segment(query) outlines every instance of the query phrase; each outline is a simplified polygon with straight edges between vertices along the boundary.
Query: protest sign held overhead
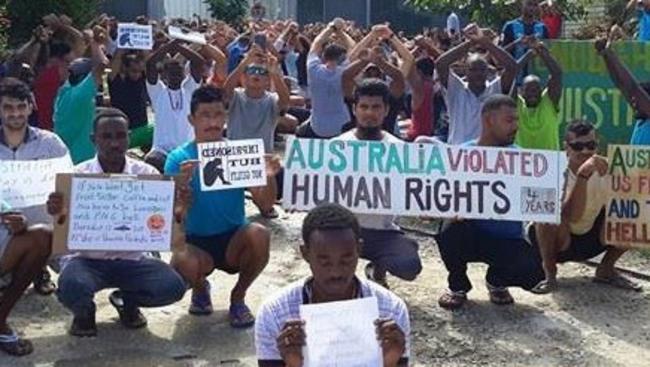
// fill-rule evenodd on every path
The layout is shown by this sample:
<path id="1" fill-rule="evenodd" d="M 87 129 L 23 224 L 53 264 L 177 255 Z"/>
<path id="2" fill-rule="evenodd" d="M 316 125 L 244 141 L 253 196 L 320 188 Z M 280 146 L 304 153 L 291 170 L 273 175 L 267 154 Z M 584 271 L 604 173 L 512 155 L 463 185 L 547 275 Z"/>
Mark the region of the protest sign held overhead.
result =
<path id="1" fill-rule="evenodd" d="M 177 39 L 197 44 L 203 45 L 207 44 L 207 42 L 204 34 L 198 32 L 186 30 L 176 26 L 171 26 L 168 28 L 169 36 L 173 39 Z"/>
<path id="2" fill-rule="evenodd" d="M 141 25 L 133 23 L 120 23 L 118 26 L 118 31 L 117 42 L 118 48 L 125 49 L 130 49 L 151 50 L 153 47 L 153 29 L 151 25 Z"/>
<path id="3" fill-rule="evenodd" d="M 0 200 L 5 200 L 12 208 L 23 208 L 32 206 L 45 204 L 50 193 L 54 191 L 56 174 L 61 173 L 72 172 L 72 162 L 69 156 L 67 156 L 52 159 L 23 161 L 19 160 L 0 160 Z"/>
<path id="4" fill-rule="evenodd" d="M 285 158 L 284 207 L 307 211 L 322 202 L 336 202 L 358 213 L 471 218 L 513 220 L 530 220 L 538 222 L 560 223 L 560 191 L 564 159 L 559 152 L 465 146 L 360 141 L 292 139 L 288 142 Z"/>
<path id="5" fill-rule="evenodd" d="M 63 192 L 69 207 L 67 211 L 67 220 L 63 227 L 55 226 L 55 242 L 64 241 L 70 251 L 81 250 L 96 251 L 170 251 L 173 227 L 174 181 L 156 176 L 111 176 L 100 174 L 77 174 L 75 175 L 61 175 L 57 180 L 57 192 Z"/>
<path id="6" fill-rule="evenodd" d="M 650 247 L 650 147 L 642 146 L 610 145 L 608 149 L 609 173 L 610 182 L 608 195 L 606 231 L 606 243 L 614 245 L 640 247 Z"/>
<path id="7" fill-rule="evenodd" d="M 264 147 L 262 139 L 250 139 L 246 140 L 231 140 L 198 144 L 200 168 L 201 191 L 212 191 L 228 189 L 253 187 L 266 185 L 266 168 L 264 153 Z"/>

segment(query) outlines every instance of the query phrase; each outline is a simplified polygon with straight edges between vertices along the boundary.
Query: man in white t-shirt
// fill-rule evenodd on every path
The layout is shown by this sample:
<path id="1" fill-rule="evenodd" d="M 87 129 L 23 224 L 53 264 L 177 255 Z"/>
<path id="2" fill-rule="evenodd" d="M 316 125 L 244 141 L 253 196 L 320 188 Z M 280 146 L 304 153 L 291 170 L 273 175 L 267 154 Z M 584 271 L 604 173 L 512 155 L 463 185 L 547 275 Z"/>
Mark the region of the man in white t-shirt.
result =
<path id="1" fill-rule="evenodd" d="M 470 24 L 464 32 L 468 40 L 441 55 L 436 62 L 436 68 L 440 81 L 444 88 L 446 104 L 448 109 L 449 121 L 448 144 L 460 144 L 479 138 L 481 127 L 481 110 L 486 99 L 495 94 L 509 94 L 512 84 L 517 72 L 517 63 L 508 52 L 494 44 L 489 34 L 482 33 L 475 24 Z M 451 65 L 465 57 L 473 46 L 484 48 L 505 70 L 493 80 L 488 81 L 489 66 L 484 57 L 478 54 L 471 54 L 467 59 L 466 82 L 451 69 Z"/>
<path id="2" fill-rule="evenodd" d="M 305 217 L 302 228 L 302 236 L 304 243 L 300 248 L 303 257 L 309 264 L 313 276 L 289 285 L 264 303 L 259 312 L 255 330 L 255 340 L 258 362 L 260 367 L 283 366 L 301 366 L 303 358 L 302 352 L 306 340 L 304 328 L 305 324 L 301 321 L 299 309 L 301 304 L 324 304 L 331 302 L 370 297 L 376 297 L 379 311 L 379 319 L 375 324 L 378 342 L 382 351 L 384 366 L 407 366 L 410 346 L 410 322 L 407 308 L 404 301 L 391 292 L 371 282 L 363 281 L 354 275 L 358 263 L 360 244 L 360 228 L 356 217 L 348 210 L 336 204 L 324 204 L 314 209 Z"/>
<path id="3" fill-rule="evenodd" d="M 418 245 L 416 241 L 406 236 L 395 223 L 395 216 L 389 215 L 367 214 L 357 214 L 361 229 L 361 237 L 363 241 L 361 257 L 370 261 L 366 267 L 366 277 L 388 288 L 386 277 L 386 272 L 405 280 L 414 280 L 422 269 L 421 261 L 418 252 Z M 401 142 L 400 140 L 382 129 L 383 122 L 389 111 L 390 90 L 386 83 L 378 79 L 365 79 L 355 88 L 353 111 L 356 118 L 356 127 L 340 136 L 339 139 L 346 140 L 372 140 L 388 142 Z"/>
<path id="4" fill-rule="evenodd" d="M 632 281 L 618 273 L 615 268 L 616 262 L 627 250 L 610 246 L 605 243 L 605 213 L 607 201 L 607 189 L 611 178 L 607 175 L 608 163 L 605 157 L 597 155 L 598 143 L 595 127 L 587 121 L 577 120 L 568 125 L 564 143 L 568 159 L 568 164 L 562 208 L 562 220 L 560 226 L 539 224 L 529 227 L 529 236 L 532 243 L 538 243 L 542 257 L 546 280 L 533 290 L 539 293 L 548 293 L 556 288 L 557 263 L 573 261 L 584 261 L 605 253 L 595 273 L 594 281 L 629 290 L 642 291 L 641 285 Z"/>
<path id="5" fill-rule="evenodd" d="M 190 112 L 190 104 L 192 93 L 200 86 L 205 60 L 200 54 L 185 46 L 177 39 L 158 48 L 147 61 L 146 66 L 147 90 L 155 116 L 155 122 L 153 142 L 153 149 L 147 154 L 145 161 L 157 168 L 160 172 L 164 172 L 164 164 L 168 153 L 185 142 L 194 138 L 193 130 L 188 120 Z M 186 75 L 184 64 L 178 58 L 169 58 L 177 53 L 190 61 L 190 75 Z M 163 60 L 163 71 L 161 79 L 156 65 Z"/>

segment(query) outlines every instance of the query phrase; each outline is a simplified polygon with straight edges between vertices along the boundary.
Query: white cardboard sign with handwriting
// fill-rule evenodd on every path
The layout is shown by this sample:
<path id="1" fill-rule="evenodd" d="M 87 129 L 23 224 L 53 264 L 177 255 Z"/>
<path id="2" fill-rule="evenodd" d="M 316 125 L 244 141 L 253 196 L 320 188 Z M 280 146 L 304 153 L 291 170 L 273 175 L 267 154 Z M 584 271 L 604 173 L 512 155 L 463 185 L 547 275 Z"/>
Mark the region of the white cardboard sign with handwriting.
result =
<path id="1" fill-rule="evenodd" d="M 352 366 L 357 367 L 378 367 L 383 366 L 383 358 L 377 337 L 374 323 L 379 317 L 378 305 L 376 297 L 368 297 L 346 301 L 300 305 L 300 316 L 305 322 L 306 345 L 303 350 L 304 366 L 309 367 Z"/>
<path id="2" fill-rule="evenodd" d="M 73 166 L 69 155 L 58 158 L 39 160 L 0 160 L 0 197 L 13 208 L 16 209 L 45 204 L 50 193 L 54 192 L 56 175 L 58 173 L 67 173 L 72 171 Z"/>
<path id="3" fill-rule="evenodd" d="M 129 251 L 169 251 L 171 247 L 174 194 L 174 181 L 139 180 L 131 178 L 107 178 L 73 177 L 70 192 L 70 205 L 68 243 L 68 250 Z"/>

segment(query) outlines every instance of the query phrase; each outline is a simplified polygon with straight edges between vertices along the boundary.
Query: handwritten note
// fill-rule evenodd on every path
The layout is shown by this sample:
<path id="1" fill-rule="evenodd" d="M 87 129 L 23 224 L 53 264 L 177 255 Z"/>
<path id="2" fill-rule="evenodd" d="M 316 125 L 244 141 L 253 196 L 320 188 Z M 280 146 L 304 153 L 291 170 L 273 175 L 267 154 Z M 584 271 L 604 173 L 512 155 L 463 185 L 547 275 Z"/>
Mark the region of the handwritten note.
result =
<path id="1" fill-rule="evenodd" d="M 118 32 L 117 41 L 118 48 L 125 49 L 132 49 L 151 50 L 153 47 L 153 30 L 151 25 L 142 25 L 131 23 L 120 23 L 118 26 Z"/>
<path id="2" fill-rule="evenodd" d="M 174 181 L 139 180 L 127 178 L 89 178 L 73 177 L 70 193 L 70 222 L 67 242 L 69 250 L 134 251 L 169 251 L 171 243 L 174 190 Z"/>
<path id="3" fill-rule="evenodd" d="M 379 317 L 377 299 L 373 297 L 369 297 L 354 300 L 316 304 L 300 305 L 300 318 L 305 321 L 306 346 L 303 351 L 304 367 L 328 367 L 337 366 L 360 367 L 376 367 L 383 366 L 383 360 L 376 334 L 374 321 Z"/>
<path id="4" fill-rule="evenodd" d="M 54 192 L 56 173 L 67 173 L 72 171 L 72 164 L 69 155 L 60 158 L 41 160 L 31 160 L 27 161 L 11 160 L 0 160 L 0 198 L 15 209 L 45 204 L 50 193 Z"/>
<path id="5" fill-rule="evenodd" d="M 264 147 L 262 139 L 249 139 L 245 140 L 232 140 L 198 144 L 201 175 L 201 191 L 209 191 L 260 186 L 266 185 L 267 180 L 264 153 Z"/>

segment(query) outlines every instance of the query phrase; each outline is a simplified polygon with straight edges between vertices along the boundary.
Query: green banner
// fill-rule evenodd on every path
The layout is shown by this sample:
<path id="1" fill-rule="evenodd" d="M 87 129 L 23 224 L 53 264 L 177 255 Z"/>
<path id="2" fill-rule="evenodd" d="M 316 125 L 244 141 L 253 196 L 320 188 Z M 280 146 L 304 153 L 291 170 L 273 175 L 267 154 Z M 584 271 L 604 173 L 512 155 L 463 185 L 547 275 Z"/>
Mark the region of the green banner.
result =
<path id="1" fill-rule="evenodd" d="M 578 118 L 586 118 L 597 126 L 602 143 L 628 144 L 634 124 L 634 111 L 627 103 L 619 90 L 613 85 L 601 56 L 596 53 L 593 41 L 550 41 L 548 47 L 563 69 L 563 83 L 564 87 L 560 114 L 562 119 L 561 136 L 566 122 Z M 614 48 L 618 55 L 640 82 L 650 80 L 650 43 L 628 41 L 615 43 Z M 546 76 L 547 72 L 540 59 L 535 57 L 533 72 L 539 75 Z"/>

